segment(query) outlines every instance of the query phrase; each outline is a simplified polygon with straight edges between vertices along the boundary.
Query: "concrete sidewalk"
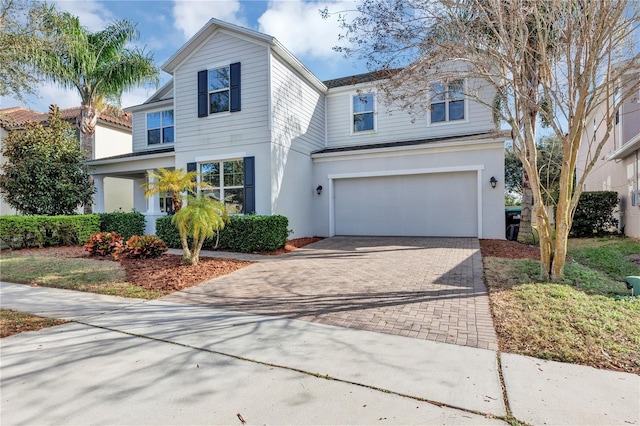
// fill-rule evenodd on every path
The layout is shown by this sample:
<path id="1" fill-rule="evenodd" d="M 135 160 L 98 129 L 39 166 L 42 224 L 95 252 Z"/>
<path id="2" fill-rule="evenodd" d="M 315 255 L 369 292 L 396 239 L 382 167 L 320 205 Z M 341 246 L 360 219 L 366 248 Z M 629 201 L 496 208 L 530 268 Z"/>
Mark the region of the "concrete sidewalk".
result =
<path id="1" fill-rule="evenodd" d="M 516 419 L 531 424 L 640 424 L 640 376 L 552 362 L 487 350 L 294 320 L 157 301 L 144 301 L 4 283 L 0 284 L 1 307 L 47 316 L 72 319 L 76 322 L 44 330 L 12 336 L 0 341 L 2 424 L 219 424 L 239 424 L 238 413 L 250 424 L 501 424 L 508 411 L 502 390 L 499 371 L 503 374 L 508 406 Z"/>

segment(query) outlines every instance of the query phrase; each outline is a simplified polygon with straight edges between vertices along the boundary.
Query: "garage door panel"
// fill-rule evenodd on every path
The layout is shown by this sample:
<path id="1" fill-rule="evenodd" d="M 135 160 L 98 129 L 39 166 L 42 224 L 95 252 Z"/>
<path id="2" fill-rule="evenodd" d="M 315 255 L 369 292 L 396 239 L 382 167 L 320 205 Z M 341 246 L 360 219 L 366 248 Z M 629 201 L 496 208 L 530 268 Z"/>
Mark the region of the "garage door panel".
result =
<path id="1" fill-rule="evenodd" d="M 334 184 L 335 198 L 335 234 L 340 235 L 430 236 L 477 236 L 477 202 L 476 175 L 474 171 L 463 173 L 445 173 L 417 175 L 374 177 L 335 180 Z"/>

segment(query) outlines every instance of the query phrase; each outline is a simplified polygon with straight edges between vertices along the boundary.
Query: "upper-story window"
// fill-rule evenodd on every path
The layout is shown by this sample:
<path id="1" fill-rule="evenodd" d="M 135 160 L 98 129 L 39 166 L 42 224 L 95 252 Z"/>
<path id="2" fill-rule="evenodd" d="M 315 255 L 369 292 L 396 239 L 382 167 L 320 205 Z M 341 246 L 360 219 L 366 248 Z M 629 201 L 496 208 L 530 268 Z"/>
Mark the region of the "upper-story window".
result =
<path id="1" fill-rule="evenodd" d="M 230 85 L 229 66 L 213 69 L 208 71 L 208 85 L 209 107 L 209 112 L 210 114 L 229 111 L 229 91 Z"/>
<path id="2" fill-rule="evenodd" d="M 446 84 L 440 82 L 431 84 L 431 123 L 445 122 L 465 119 L 465 108 L 464 81 L 463 79 L 451 81 Z"/>
<path id="3" fill-rule="evenodd" d="M 147 113 L 147 144 L 152 145 L 166 143 L 174 143 L 174 115 L 173 110 L 166 110 L 166 111 Z"/>
<path id="4" fill-rule="evenodd" d="M 198 117 L 205 117 L 211 114 L 226 112 L 236 112 L 241 110 L 241 73 L 240 62 L 225 66 L 199 71 L 197 76 L 198 94 Z"/>
<path id="5" fill-rule="evenodd" d="M 228 214 L 239 214 L 244 212 L 244 199 L 245 195 L 244 190 L 244 176 L 243 159 L 236 160 L 220 161 L 200 164 L 200 171 L 201 181 L 208 183 L 212 189 L 202 190 L 207 195 L 224 203 Z"/>
<path id="6" fill-rule="evenodd" d="M 375 122 L 374 117 L 375 113 L 374 104 L 374 94 L 361 94 L 359 95 L 354 95 L 352 99 L 352 115 L 353 131 L 354 133 L 375 130 Z"/>

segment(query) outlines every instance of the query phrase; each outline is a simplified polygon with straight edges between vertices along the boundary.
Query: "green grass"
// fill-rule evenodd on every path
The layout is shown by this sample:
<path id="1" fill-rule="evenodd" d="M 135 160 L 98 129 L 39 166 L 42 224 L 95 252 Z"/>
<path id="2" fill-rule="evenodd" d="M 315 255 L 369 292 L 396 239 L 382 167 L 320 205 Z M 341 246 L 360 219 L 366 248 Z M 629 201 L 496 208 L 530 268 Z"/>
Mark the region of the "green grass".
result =
<path id="1" fill-rule="evenodd" d="M 166 292 L 148 290 L 125 282 L 125 272 L 118 262 L 88 259 L 29 256 L 3 256 L 0 260 L 1 279 L 4 281 L 81 291 L 118 296 L 149 299 L 154 299 L 166 294 Z"/>
<path id="2" fill-rule="evenodd" d="M 623 281 L 626 276 L 636 276 L 640 275 L 640 266 L 632 261 L 629 255 L 640 255 L 640 240 L 635 239 L 613 238 L 594 238 L 592 239 L 578 239 L 570 240 L 569 253 L 570 257 L 580 264 L 599 271 L 615 279 Z"/>
<path id="3" fill-rule="evenodd" d="M 572 260 L 568 261 L 565 268 L 565 280 L 561 283 L 540 282 L 539 277 L 540 265 L 538 261 L 524 259 L 484 258 L 485 279 L 490 291 L 492 309 L 501 350 L 552 360 L 590 365 L 598 368 L 613 369 L 640 374 L 640 297 L 617 300 L 615 296 L 631 295 L 623 281 L 624 275 L 640 275 L 640 269 L 627 255 L 640 253 L 639 240 L 616 238 L 603 239 L 584 239 L 570 242 Z"/>

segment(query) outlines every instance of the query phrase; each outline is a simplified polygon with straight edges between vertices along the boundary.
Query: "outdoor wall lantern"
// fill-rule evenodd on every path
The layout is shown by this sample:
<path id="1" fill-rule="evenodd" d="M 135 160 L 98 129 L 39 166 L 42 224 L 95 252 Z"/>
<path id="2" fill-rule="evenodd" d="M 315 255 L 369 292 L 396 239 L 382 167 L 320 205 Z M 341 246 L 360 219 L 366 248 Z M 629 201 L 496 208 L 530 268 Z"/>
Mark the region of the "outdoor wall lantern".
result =
<path id="1" fill-rule="evenodd" d="M 322 191 L 323 188 L 322 185 L 318 185 L 316 189 L 317 194 L 320 195 Z"/>
<path id="2" fill-rule="evenodd" d="M 495 189 L 498 181 L 497 180 L 493 175 L 490 179 L 490 181 L 491 187 Z"/>

